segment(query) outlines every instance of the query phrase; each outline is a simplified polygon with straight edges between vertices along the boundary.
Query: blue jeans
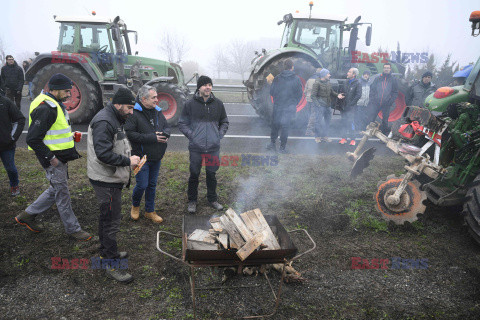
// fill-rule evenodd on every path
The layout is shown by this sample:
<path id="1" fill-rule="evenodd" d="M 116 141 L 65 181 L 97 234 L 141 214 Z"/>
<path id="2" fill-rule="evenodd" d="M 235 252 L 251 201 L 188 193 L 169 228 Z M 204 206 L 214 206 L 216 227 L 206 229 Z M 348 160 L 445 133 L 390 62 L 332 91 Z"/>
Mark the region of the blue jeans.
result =
<path id="1" fill-rule="evenodd" d="M 14 187 L 18 186 L 19 182 L 18 176 L 18 172 L 14 162 L 15 149 L 10 149 L 12 150 L 8 150 L 2 151 L 0 153 L 0 157 L 2 161 L 10 181 L 10 187 Z"/>
<path id="2" fill-rule="evenodd" d="M 155 212 L 155 194 L 158 176 L 161 163 L 161 160 L 156 161 L 147 161 L 139 172 L 136 176 L 136 185 L 133 191 L 132 196 L 132 205 L 136 207 L 140 206 L 140 203 L 145 191 L 145 212 Z"/>

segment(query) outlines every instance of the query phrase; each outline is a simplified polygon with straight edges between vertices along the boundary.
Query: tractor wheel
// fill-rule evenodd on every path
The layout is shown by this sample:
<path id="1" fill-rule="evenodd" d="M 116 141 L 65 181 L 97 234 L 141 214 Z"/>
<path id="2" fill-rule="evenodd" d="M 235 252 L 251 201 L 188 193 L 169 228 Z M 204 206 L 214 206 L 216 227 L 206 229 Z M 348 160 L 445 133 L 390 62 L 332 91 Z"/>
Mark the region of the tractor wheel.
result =
<path id="1" fill-rule="evenodd" d="M 70 99 L 65 102 L 64 103 L 69 114 L 71 123 L 88 123 L 99 108 L 101 106 L 98 91 L 92 80 L 81 70 L 70 64 L 64 64 L 56 63 L 54 64 L 49 64 L 38 71 L 32 82 L 32 89 L 35 96 L 39 95 L 42 89 L 48 90 L 48 81 L 54 74 L 61 73 L 71 79 L 73 83 Z"/>
<path id="2" fill-rule="evenodd" d="M 257 89 L 253 89 L 250 91 L 251 95 L 251 102 L 258 115 L 271 123 L 273 108 L 273 103 L 272 98 L 270 95 L 270 89 L 271 85 L 267 82 L 266 77 L 272 74 L 275 78 L 283 69 L 284 60 L 291 59 L 294 64 L 294 71 L 300 79 L 302 83 L 302 92 L 304 89 L 305 83 L 317 69 L 310 62 L 300 57 L 285 57 L 273 61 L 264 67 L 263 70 L 256 74 L 251 74 L 249 81 L 251 83 L 260 85 Z M 305 97 L 302 93 L 302 98 L 296 108 L 297 110 L 294 122 L 294 127 L 306 127 L 309 116 L 309 110 L 305 109 L 306 103 Z"/>
<path id="3" fill-rule="evenodd" d="M 400 202 L 395 205 L 389 204 L 388 197 L 394 193 L 397 187 L 402 181 L 404 177 L 403 175 L 397 178 L 395 175 L 388 176 L 386 181 L 379 182 L 377 186 L 379 188 L 373 198 L 376 202 L 376 208 L 377 210 L 385 220 L 393 221 L 397 224 L 404 224 L 405 221 L 412 222 L 418 219 L 417 214 L 423 214 L 426 208 L 423 202 L 426 198 L 426 193 L 420 190 L 420 184 L 414 180 L 410 181 L 400 197 Z"/>
<path id="4" fill-rule="evenodd" d="M 158 105 L 162 110 L 162 112 L 166 119 L 169 125 L 176 126 L 182 112 L 186 98 L 185 94 L 179 87 L 174 84 L 169 83 L 165 82 L 161 82 L 154 85 L 157 89 Z"/>
<path id="5" fill-rule="evenodd" d="M 463 212 L 465 216 L 465 221 L 468 227 L 469 232 L 479 245 L 480 243 L 480 175 L 478 175 L 474 181 L 472 187 L 468 190 L 467 197 L 467 201 L 464 203 Z"/>

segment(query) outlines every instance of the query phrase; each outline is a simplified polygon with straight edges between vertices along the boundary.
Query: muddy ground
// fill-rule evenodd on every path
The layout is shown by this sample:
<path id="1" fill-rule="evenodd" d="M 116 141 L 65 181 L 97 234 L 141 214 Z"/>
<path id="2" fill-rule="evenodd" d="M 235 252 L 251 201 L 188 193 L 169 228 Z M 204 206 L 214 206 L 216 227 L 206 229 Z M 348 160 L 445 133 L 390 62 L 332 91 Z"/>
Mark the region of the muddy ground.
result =
<path id="1" fill-rule="evenodd" d="M 282 155 L 277 166 L 222 166 L 218 172 L 220 202 L 233 207 L 239 212 L 259 207 L 264 214 L 277 215 L 287 230 L 305 228 L 317 243 L 317 249 L 295 262 L 294 266 L 307 281 L 300 283 L 290 283 L 283 286 L 282 299 L 274 319 L 478 319 L 480 314 L 480 248 L 470 237 L 464 226 L 460 208 L 445 209 L 430 205 L 417 222 L 401 226 L 390 225 L 381 220 L 374 208 L 373 196 L 378 181 L 393 173 L 402 174 L 403 161 L 390 157 L 376 157 L 363 176 L 354 181 L 348 178 L 350 163 L 341 156 L 308 156 Z M 120 248 L 129 252 L 128 269 L 135 277 L 135 281 L 125 286 L 106 278 L 100 269 L 52 269 L 52 256 L 67 259 L 89 259 L 97 257 L 98 242 L 77 243 L 67 238 L 55 208 L 47 212 L 41 217 L 47 231 L 35 235 L 12 219 L 48 187 L 43 173 L 32 152 L 17 150 L 17 164 L 20 172 L 22 195 L 15 198 L 10 197 L 6 174 L 2 166 L 0 173 L 2 184 L 0 188 L 0 319 L 193 319 L 193 312 L 187 267 L 155 250 L 156 231 L 162 230 L 180 234 L 186 203 L 186 185 L 188 177 L 188 153 L 168 153 L 163 160 L 157 193 L 157 210 L 165 221 L 159 226 L 142 219 L 134 223 L 129 218 L 131 188 L 123 193 L 124 217 L 118 237 Z M 261 276 L 235 276 L 223 286 L 260 285 L 257 287 L 197 292 L 198 319 L 227 319 L 246 315 L 268 313 L 274 308 L 271 293 Z M 98 210 L 93 190 L 86 179 L 85 158 L 70 163 L 70 187 L 74 211 L 85 230 L 96 234 Z M 220 286 L 222 270 L 197 269 L 197 285 Z M 385 269 L 352 269 L 352 256 L 367 259 L 389 259 Z M 215 211 L 206 206 L 204 178 L 202 174 L 198 215 L 215 215 Z M 393 269 L 393 257 L 423 261 L 413 269 Z M 181 242 L 172 238 L 164 238 L 161 243 L 166 250 L 180 256 Z M 301 253 L 310 247 L 305 236 L 292 234 L 292 239 Z M 272 270 L 270 277 L 274 286 L 278 285 L 279 275 Z"/>

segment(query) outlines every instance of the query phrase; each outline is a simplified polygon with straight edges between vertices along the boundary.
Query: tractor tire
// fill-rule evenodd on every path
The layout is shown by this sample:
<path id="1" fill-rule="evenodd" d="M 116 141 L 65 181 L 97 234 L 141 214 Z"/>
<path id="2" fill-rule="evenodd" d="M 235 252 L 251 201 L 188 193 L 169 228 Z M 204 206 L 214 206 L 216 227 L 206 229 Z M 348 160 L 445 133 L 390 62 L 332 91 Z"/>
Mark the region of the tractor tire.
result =
<path id="1" fill-rule="evenodd" d="M 165 82 L 159 82 L 159 83 L 152 85 L 157 89 L 158 105 L 162 110 L 167 122 L 170 126 L 176 126 L 182 112 L 186 99 L 186 95 L 179 87 L 174 84 Z"/>
<path id="2" fill-rule="evenodd" d="M 101 102 L 98 90 L 93 81 L 83 71 L 71 64 L 66 64 L 57 63 L 53 64 L 50 64 L 44 67 L 37 72 L 32 82 L 32 90 L 35 96 L 39 95 L 42 89 L 48 89 L 47 85 L 49 80 L 54 74 L 61 73 L 71 79 L 73 83 L 70 99 L 64 102 L 70 118 L 70 123 L 88 123 L 101 106 Z"/>
<path id="3" fill-rule="evenodd" d="M 463 208 L 463 212 L 465 219 L 466 224 L 468 228 L 469 232 L 477 243 L 480 244 L 480 175 L 478 175 L 472 184 L 470 188 L 467 193 L 467 199 L 464 204 Z"/>
<path id="4" fill-rule="evenodd" d="M 263 82 L 260 88 L 252 90 L 250 99 L 252 105 L 260 117 L 264 119 L 270 124 L 272 119 L 273 107 L 272 97 L 270 95 L 270 89 L 271 85 L 264 79 L 270 74 L 277 76 L 283 69 L 283 64 L 286 59 L 291 59 L 294 64 L 294 71 L 300 79 L 302 83 L 302 90 L 303 92 L 306 81 L 312 76 L 316 69 L 310 62 L 300 57 L 284 57 L 273 61 L 262 69 L 259 73 L 250 75 L 249 83 Z M 294 127 L 305 128 L 309 117 L 309 111 L 306 107 L 306 100 L 304 95 L 302 93 L 302 98 L 297 107 L 296 116 L 293 123 Z"/>

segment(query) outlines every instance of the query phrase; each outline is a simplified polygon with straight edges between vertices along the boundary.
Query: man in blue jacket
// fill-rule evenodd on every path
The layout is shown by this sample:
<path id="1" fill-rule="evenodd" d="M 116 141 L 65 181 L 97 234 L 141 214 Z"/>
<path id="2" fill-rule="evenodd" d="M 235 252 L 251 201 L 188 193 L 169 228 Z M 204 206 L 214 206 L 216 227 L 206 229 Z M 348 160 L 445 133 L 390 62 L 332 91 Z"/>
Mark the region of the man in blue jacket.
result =
<path id="1" fill-rule="evenodd" d="M 220 166 L 219 159 L 220 141 L 224 136 L 228 129 L 229 123 L 223 102 L 215 97 L 212 92 L 212 80 L 207 76 L 200 76 L 197 82 L 197 88 L 193 97 L 186 102 L 178 123 L 179 130 L 189 139 L 190 169 L 190 177 L 188 183 L 188 213 L 196 213 L 199 178 L 202 165 L 205 164 L 207 191 L 207 199 L 212 207 L 218 210 L 222 210 L 223 206 L 219 204 L 216 189 L 217 182 L 216 177 L 216 172 Z"/>
<path id="2" fill-rule="evenodd" d="M 293 72 L 294 68 L 293 62 L 290 58 L 284 61 L 284 71 L 277 75 L 274 80 L 270 89 L 270 94 L 273 98 L 273 110 L 271 130 L 271 143 L 267 146 L 267 150 L 276 151 L 276 140 L 281 130 L 279 153 L 287 153 L 286 146 L 291 121 L 295 117 L 297 104 L 299 103 L 303 94 L 302 85 L 298 76 Z"/>
<path id="3" fill-rule="evenodd" d="M 125 126 L 125 130 L 128 138 L 132 145 L 132 154 L 141 157 L 145 155 L 148 159 L 136 176 L 136 185 L 132 194 L 132 200 L 131 217 L 134 221 L 139 219 L 139 206 L 144 193 L 145 193 L 145 217 L 151 220 L 155 223 L 160 223 L 164 220 L 155 212 L 155 196 L 156 188 L 161 162 L 166 150 L 168 138 L 170 134 L 170 128 L 161 110 L 157 105 L 158 101 L 156 88 L 145 84 L 138 92 L 137 99 L 132 116 L 128 117 Z"/>

